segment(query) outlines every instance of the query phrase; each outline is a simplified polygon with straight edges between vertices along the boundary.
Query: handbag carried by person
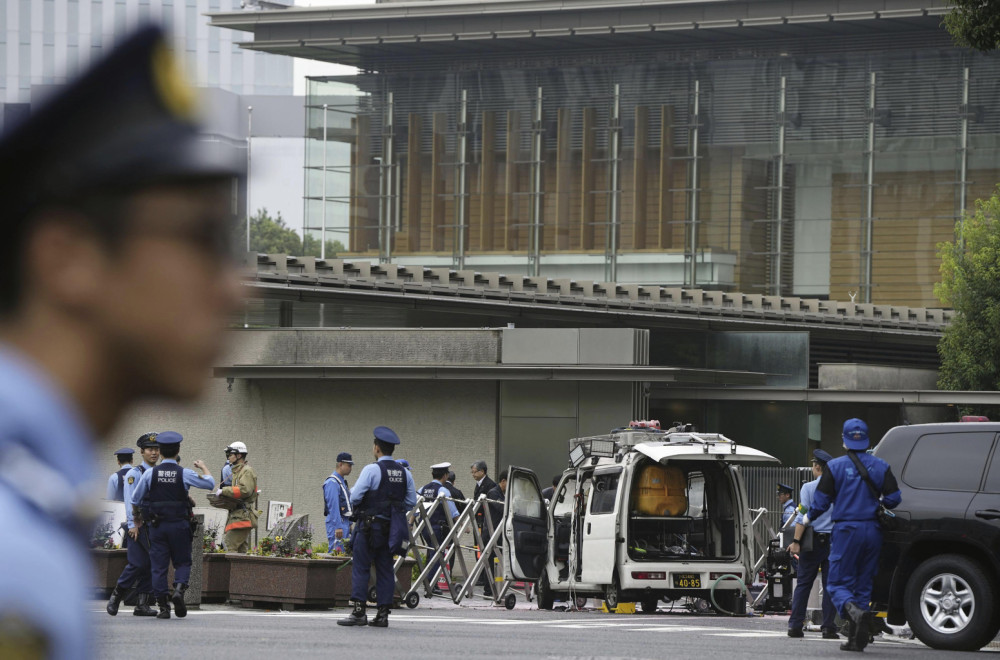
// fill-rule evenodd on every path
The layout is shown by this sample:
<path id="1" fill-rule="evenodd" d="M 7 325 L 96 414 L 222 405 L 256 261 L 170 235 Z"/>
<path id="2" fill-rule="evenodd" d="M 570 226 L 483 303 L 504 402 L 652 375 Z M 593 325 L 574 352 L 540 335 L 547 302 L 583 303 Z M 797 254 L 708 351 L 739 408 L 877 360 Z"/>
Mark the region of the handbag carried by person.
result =
<path id="1" fill-rule="evenodd" d="M 892 512 L 885 508 L 881 501 L 881 495 L 878 488 L 874 484 L 866 468 L 854 452 L 848 450 L 848 456 L 858 470 L 859 474 L 867 485 L 873 497 L 877 499 L 879 503 L 879 508 L 877 514 L 877 519 L 883 530 L 889 531 L 895 528 L 896 516 Z"/>

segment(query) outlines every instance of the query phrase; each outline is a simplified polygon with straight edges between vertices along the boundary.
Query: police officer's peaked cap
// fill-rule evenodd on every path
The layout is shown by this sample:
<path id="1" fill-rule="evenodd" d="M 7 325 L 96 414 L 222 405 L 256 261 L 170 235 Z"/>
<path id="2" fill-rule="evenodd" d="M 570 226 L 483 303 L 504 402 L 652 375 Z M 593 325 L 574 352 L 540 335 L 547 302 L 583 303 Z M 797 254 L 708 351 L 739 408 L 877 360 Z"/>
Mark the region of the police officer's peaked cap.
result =
<path id="1" fill-rule="evenodd" d="M 351 454 L 347 452 L 340 452 L 336 459 L 338 463 L 345 463 L 353 465 L 353 459 Z"/>
<path id="2" fill-rule="evenodd" d="M 827 452 L 821 449 L 817 449 L 813 451 L 813 461 L 823 464 L 829 463 L 833 458 L 833 456 Z"/>
<path id="3" fill-rule="evenodd" d="M 442 462 L 437 464 L 433 465 L 430 466 L 431 469 L 448 469 L 453 465 L 449 462 Z"/>
<path id="4" fill-rule="evenodd" d="M 0 140 L 0 187 L 7 217 L 21 222 L 35 208 L 97 190 L 130 190 L 153 184 L 189 180 L 224 178 L 241 175 L 245 167 L 241 158 L 226 154 L 198 136 L 194 91 L 185 81 L 160 29 L 150 26 L 139 30 L 115 48 L 108 56 L 56 93 L 22 121 L 7 130 Z"/>
<path id="5" fill-rule="evenodd" d="M 115 451 L 113 455 L 120 456 L 130 456 L 130 457 L 134 454 L 134 450 L 130 448 L 122 448 Z"/>
<path id="6" fill-rule="evenodd" d="M 390 428 L 383 426 L 378 426 L 373 429 L 374 438 L 383 442 L 394 445 L 398 445 L 401 441 L 395 432 Z"/>
<path id="7" fill-rule="evenodd" d="M 793 489 L 791 486 L 781 483 L 777 483 L 777 492 L 782 493 L 789 494 L 793 494 Z"/>
<path id="8" fill-rule="evenodd" d="M 178 445 L 182 442 L 183 438 L 180 433 L 172 431 L 165 431 L 157 435 L 157 443 L 160 445 L 172 445 L 176 444 Z"/>
<path id="9" fill-rule="evenodd" d="M 139 437 L 137 441 L 137 446 L 141 449 L 154 448 L 158 448 L 157 438 L 158 434 L 154 432 L 146 433 Z"/>
<path id="10" fill-rule="evenodd" d="M 848 449 L 855 450 L 864 450 L 868 448 L 869 442 L 868 428 L 864 420 L 853 418 L 846 421 L 843 426 L 843 442 Z"/>

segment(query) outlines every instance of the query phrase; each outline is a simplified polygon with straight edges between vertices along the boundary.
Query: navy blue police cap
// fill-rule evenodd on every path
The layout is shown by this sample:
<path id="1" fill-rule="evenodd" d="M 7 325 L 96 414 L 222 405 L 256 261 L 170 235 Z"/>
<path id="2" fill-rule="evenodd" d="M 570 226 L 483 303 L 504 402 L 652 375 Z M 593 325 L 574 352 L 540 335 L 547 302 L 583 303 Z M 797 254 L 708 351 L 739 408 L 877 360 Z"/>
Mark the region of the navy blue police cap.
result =
<path id="1" fill-rule="evenodd" d="M 141 449 L 154 448 L 158 448 L 157 438 L 158 434 L 154 432 L 146 433 L 139 437 L 137 441 L 137 446 Z"/>
<path id="2" fill-rule="evenodd" d="M 813 461 L 823 464 L 829 463 L 833 458 L 833 456 L 827 452 L 821 449 L 817 449 L 813 451 Z"/>
<path id="3" fill-rule="evenodd" d="M 388 444 L 397 445 L 401 442 L 396 433 L 390 428 L 383 426 L 378 426 L 373 430 L 374 438 Z"/>
<path id="4" fill-rule="evenodd" d="M 178 445 L 182 442 L 183 438 L 180 433 L 172 431 L 166 431 L 158 434 L 156 440 L 159 445 Z"/>
<path id="5" fill-rule="evenodd" d="M 150 25 L 131 35 L 94 66 L 52 96 L 26 118 L 10 128 L 0 139 L 0 187 L 8 222 L 23 223 L 35 209 L 79 198 L 84 193 L 126 191 L 161 183 L 229 178 L 244 175 L 245 163 L 233 154 L 229 155 L 199 137 L 194 88 L 187 84 L 160 28 Z"/>
<path id="6" fill-rule="evenodd" d="M 780 493 L 792 494 L 794 489 L 790 486 L 782 483 L 777 483 L 777 492 Z"/>
<path id="7" fill-rule="evenodd" d="M 114 455 L 119 456 L 130 456 L 130 457 L 134 454 L 134 450 L 130 448 L 121 448 L 114 452 Z"/>
<path id="8" fill-rule="evenodd" d="M 353 465 L 353 461 L 351 453 L 346 452 L 342 452 L 338 454 L 337 459 L 336 459 L 338 463 L 345 463 Z"/>

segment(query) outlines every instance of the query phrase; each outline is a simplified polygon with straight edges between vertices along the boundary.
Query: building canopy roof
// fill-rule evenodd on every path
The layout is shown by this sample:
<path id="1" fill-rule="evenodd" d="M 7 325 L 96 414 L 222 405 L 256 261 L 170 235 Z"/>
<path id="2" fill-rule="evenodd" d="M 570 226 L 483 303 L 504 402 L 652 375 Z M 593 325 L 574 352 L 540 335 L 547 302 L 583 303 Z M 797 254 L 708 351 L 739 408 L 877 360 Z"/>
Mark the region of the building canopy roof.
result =
<path id="1" fill-rule="evenodd" d="M 211 25 L 254 33 L 254 40 L 239 44 L 244 48 L 316 60 L 358 66 L 396 58 L 521 53 L 618 47 L 713 45 L 750 40 L 771 41 L 775 39 L 940 30 L 941 17 L 948 11 L 947 0 L 873 0 L 853 3 L 834 0 L 795 2 L 788 0 L 616 0 L 435 0 L 420 2 L 384 2 L 376 4 L 217 13 L 210 14 Z"/>

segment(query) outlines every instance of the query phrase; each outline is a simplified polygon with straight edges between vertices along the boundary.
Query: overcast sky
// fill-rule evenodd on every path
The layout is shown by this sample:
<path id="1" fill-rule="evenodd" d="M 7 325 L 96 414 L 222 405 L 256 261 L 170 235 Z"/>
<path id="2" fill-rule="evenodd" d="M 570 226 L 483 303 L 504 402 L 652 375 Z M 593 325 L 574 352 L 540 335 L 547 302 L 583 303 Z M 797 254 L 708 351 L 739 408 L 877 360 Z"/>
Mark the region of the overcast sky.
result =
<path id="1" fill-rule="evenodd" d="M 294 95 L 305 95 L 305 77 L 323 75 L 340 75 L 353 73 L 354 68 L 310 60 L 295 58 L 294 73 Z M 315 6 L 356 5 L 363 4 L 374 4 L 374 0 L 295 0 L 295 5 L 300 7 Z"/>

